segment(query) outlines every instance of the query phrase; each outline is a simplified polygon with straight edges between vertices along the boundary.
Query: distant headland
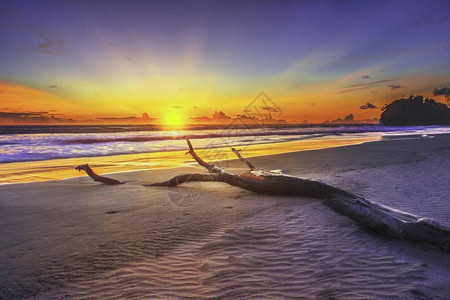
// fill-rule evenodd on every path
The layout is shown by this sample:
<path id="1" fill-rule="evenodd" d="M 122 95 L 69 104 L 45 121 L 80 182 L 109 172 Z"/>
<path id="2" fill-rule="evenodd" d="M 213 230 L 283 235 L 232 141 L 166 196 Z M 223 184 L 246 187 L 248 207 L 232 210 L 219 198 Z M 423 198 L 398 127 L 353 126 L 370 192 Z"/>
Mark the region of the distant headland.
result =
<path id="1" fill-rule="evenodd" d="M 418 96 L 412 95 L 408 98 L 404 98 L 398 99 L 389 104 L 385 105 L 382 109 L 382 113 L 380 119 L 380 124 L 384 125 L 395 126 L 426 125 L 450 125 L 450 109 L 446 104 L 438 102 L 431 98 L 425 98 L 419 94 Z"/>

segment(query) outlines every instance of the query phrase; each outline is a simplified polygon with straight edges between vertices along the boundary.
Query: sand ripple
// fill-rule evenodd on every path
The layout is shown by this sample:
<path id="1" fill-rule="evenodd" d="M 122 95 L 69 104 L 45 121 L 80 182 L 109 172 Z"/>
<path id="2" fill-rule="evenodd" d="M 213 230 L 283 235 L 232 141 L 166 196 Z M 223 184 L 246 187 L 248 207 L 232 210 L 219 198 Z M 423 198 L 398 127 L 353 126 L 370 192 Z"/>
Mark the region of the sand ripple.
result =
<path id="1" fill-rule="evenodd" d="M 443 291 L 436 287 L 428 286 L 425 267 L 420 261 L 398 255 L 400 247 L 405 247 L 405 243 L 396 243 L 363 231 L 347 218 L 336 214 L 316 201 L 307 199 L 300 202 L 289 201 L 248 218 L 224 227 L 200 241 L 187 242 L 162 257 L 148 257 L 141 261 L 94 277 L 87 281 L 74 283 L 67 289 L 52 292 L 42 298 L 61 297 L 80 299 L 142 299 L 155 298 L 164 299 L 181 298 L 185 299 L 206 298 L 232 299 L 236 298 L 267 299 L 283 298 L 350 299 L 390 298 L 395 299 L 423 299 L 432 294 L 434 299 L 444 298 Z"/>

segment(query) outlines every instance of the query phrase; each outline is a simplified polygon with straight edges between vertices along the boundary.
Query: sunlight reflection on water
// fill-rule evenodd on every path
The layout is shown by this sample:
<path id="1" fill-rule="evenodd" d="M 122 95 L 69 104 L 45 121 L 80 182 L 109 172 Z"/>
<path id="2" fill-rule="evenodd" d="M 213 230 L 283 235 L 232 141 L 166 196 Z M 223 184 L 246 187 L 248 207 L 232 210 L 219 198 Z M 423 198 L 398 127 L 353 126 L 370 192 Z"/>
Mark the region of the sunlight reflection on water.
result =
<path id="1" fill-rule="evenodd" d="M 7 134 L 0 135 L 0 184 L 18 182 L 39 181 L 84 176 L 73 171 L 74 166 L 88 162 L 96 167 L 97 171 L 102 174 L 135 170 L 176 167 L 192 161 L 185 153 L 187 148 L 183 136 L 187 135 L 192 138 L 193 146 L 209 160 L 218 160 L 235 159 L 229 147 L 237 146 L 243 149 L 246 157 L 326 148 L 394 138 L 428 138 L 434 134 L 450 133 L 450 127 L 414 127 L 400 128 L 369 126 L 349 127 L 317 128 L 283 128 L 253 129 L 249 132 L 242 128 L 228 132 L 217 130 L 175 131 L 171 132 L 155 131 L 140 131 L 128 132 L 71 134 L 73 133 Z"/>

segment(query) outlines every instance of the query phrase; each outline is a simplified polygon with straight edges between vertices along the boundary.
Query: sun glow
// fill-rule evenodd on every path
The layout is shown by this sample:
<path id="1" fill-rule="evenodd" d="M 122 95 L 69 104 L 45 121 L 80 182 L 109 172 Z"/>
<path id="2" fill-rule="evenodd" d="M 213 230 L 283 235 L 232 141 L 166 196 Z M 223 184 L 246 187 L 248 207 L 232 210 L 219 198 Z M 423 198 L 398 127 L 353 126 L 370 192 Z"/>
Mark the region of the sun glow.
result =
<path id="1" fill-rule="evenodd" d="M 169 110 L 164 117 L 163 126 L 167 129 L 175 128 L 179 129 L 184 127 L 185 125 L 185 118 L 184 118 L 182 113 L 178 110 Z"/>

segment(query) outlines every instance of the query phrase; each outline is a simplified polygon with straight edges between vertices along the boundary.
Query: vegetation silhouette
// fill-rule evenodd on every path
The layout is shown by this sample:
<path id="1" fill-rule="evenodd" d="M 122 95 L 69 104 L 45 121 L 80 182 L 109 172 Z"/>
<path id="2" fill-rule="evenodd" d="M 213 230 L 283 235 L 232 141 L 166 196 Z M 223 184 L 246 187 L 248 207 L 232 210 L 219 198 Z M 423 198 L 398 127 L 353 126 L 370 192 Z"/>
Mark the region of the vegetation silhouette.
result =
<path id="1" fill-rule="evenodd" d="M 418 96 L 412 95 L 408 98 L 404 98 L 396 100 L 389 104 L 385 105 L 382 109 L 382 113 L 380 119 L 380 123 L 384 125 L 406 126 L 411 125 L 450 125 L 450 108 L 445 104 L 438 102 L 431 98 L 425 98 L 419 94 Z"/>

